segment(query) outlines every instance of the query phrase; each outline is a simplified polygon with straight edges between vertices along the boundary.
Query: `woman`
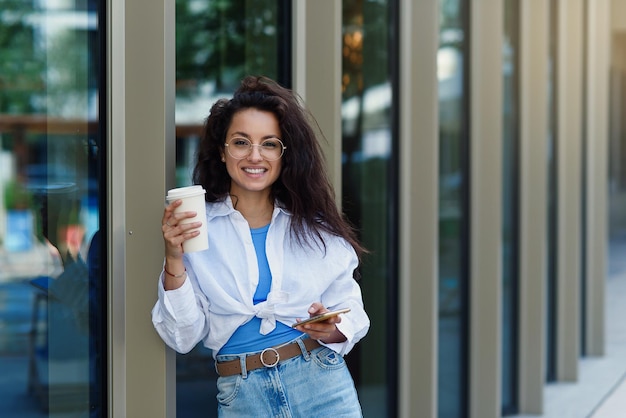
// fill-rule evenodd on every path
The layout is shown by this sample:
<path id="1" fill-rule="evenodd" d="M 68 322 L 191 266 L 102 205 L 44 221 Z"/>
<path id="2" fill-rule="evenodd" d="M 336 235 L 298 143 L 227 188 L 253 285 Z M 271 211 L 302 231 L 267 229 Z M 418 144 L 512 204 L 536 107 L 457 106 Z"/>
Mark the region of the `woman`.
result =
<path id="1" fill-rule="evenodd" d="M 231 100 L 223 99 L 214 104 L 207 119 L 193 174 L 194 183 L 202 185 L 206 190 L 209 249 L 185 254 L 181 243 L 198 235 L 199 222 L 181 223 L 196 213 L 173 214 L 181 202 L 176 200 L 165 208 L 161 225 L 165 244 L 165 260 L 159 283 L 159 297 L 152 313 L 155 328 L 166 343 L 178 352 L 187 353 L 201 340 L 215 354 L 217 374 L 219 416 L 322 416 L 345 417 L 362 416 L 354 384 L 342 357 L 369 331 L 369 320 L 364 310 L 360 289 L 354 277 L 363 250 L 350 227 L 335 206 L 333 190 L 326 174 L 321 150 L 307 114 L 294 93 L 263 77 L 246 77 Z M 349 308 L 351 312 L 316 323 L 291 326 L 304 318 L 339 308 Z"/>

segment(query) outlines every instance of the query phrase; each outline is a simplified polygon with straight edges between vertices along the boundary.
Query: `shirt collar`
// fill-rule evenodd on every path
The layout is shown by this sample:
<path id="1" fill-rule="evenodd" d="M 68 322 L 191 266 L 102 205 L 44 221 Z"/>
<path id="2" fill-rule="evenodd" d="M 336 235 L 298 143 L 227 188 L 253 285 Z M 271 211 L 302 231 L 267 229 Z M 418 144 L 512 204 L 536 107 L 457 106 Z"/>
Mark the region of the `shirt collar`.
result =
<path id="1" fill-rule="evenodd" d="M 223 199 L 212 203 L 208 205 L 207 212 L 207 217 L 211 218 L 223 216 L 227 216 L 237 211 L 234 209 L 231 197 L 228 195 Z M 290 215 L 287 209 L 286 209 L 277 201 L 275 201 L 275 206 L 272 218 L 273 220 L 280 212 L 286 215 Z"/>

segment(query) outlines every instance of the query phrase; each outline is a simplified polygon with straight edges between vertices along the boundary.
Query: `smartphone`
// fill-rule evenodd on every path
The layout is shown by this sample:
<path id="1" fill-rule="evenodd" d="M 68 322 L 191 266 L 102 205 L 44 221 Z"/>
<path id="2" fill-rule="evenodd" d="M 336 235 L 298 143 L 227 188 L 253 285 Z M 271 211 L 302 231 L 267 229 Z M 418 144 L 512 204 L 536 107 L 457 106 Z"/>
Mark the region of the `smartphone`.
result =
<path id="1" fill-rule="evenodd" d="M 349 312 L 351 308 L 345 308 L 331 311 L 317 315 L 293 324 L 292 325 L 294 328 L 300 325 L 323 321 L 332 317 L 336 316 L 340 314 Z"/>

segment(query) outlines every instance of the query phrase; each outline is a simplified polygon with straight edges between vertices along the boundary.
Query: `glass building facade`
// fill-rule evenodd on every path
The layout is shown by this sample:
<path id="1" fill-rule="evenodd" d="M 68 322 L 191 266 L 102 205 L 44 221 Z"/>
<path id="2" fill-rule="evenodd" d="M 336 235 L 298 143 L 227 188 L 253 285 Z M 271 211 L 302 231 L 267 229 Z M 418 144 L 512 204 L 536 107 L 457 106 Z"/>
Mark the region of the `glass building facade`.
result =
<path id="1" fill-rule="evenodd" d="M 518 0 L 509 0 L 504 3 L 503 58 L 502 72 L 503 81 L 502 188 L 502 388 L 502 414 L 517 413 L 518 397 L 518 352 L 519 328 L 517 295 L 519 295 L 519 202 L 519 158 L 520 154 L 519 139 L 519 71 L 520 41 L 519 32 L 520 26 L 517 20 L 520 9 Z"/>
<path id="2" fill-rule="evenodd" d="M 438 406 L 441 416 L 461 417 L 467 409 L 468 401 L 466 392 L 468 365 L 468 347 L 469 235 L 469 143 L 470 139 L 469 124 L 469 32 L 469 2 L 462 0 L 441 0 L 439 9 L 440 17 L 439 47 L 437 55 L 437 74 L 439 86 L 439 283 L 439 301 Z"/>
<path id="3" fill-rule="evenodd" d="M 105 58 L 106 38 L 104 5 L 96 1 L 73 2 L 3 2 L 0 20 L 0 280 L 0 359 L 3 378 L 3 414 L 10 416 L 56 415 L 68 410 L 78 411 L 84 416 L 105 414 L 107 405 L 106 318 L 106 237 L 107 225 L 105 165 L 107 144 Z"/>
<path id="4" fill-rule="evenodd" d="M 266 75 L 299 93 L 319 123 L 337 200 L 369 251 L 362 264 L 360 285 L 372 325 L 369 335 L 346 357 L 366 417 L 489 417 L 540 413 L 544 405 L 543 383 L 578 380 L 578 360 L 604 352 L 604 293 L 610 244 L 625 240 L 624 112 L 626 97 L 625 25 L 611 0 L 546 2 L 442 0 L 299 0 L 253 1 L 249 0 L 103 1 L 94 0 L 0 1 L 0 413 L 6 417 L 217 416 L 212 352 L 200 345 L 184 356 L 165 348 L 149 322 L 163 253 L 159 225 L 166 189 L 189 184 L 200 131 L 213 101 L 231 94 L 245 74 Z"/>

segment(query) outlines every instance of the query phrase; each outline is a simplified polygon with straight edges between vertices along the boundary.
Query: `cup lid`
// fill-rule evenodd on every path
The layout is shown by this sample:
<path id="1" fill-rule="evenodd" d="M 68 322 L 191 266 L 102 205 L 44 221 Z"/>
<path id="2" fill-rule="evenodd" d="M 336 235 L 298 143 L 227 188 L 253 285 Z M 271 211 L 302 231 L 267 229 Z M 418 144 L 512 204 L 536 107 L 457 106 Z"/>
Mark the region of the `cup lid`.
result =
<path id="1" fill-rule="evenodd" d="M 193 196 L 205 194 L 206 192 L 201 185 L 193 185 L 195 186 L 190 186 L 171 189 L 167 192 L 167 200 L 174 200 Z"/>

